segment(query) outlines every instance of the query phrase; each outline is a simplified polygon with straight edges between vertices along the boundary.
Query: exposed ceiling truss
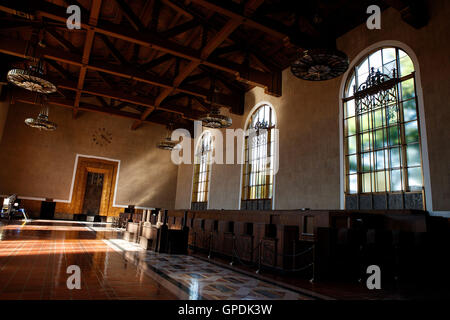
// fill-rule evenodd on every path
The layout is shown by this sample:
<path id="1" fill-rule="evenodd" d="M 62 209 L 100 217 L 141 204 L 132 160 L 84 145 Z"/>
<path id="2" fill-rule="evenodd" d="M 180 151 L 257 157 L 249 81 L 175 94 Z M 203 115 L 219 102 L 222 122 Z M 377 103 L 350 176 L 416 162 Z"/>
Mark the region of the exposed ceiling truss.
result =
<path id="1" fill-rule="evenodd" d="M 35 55 L 47 61 L 50 79 L 58 86 L 59 96 L 50 97 L 50 102 L 60 106 L 71 108 L 75 119 L 80 111 L 107 113 L 132 119 L 131 129 L 135 129 L 145 122 L 163 123 L 175 118 L 187 126 L 210 110 L 212 105 L 228 108 L 232 113 L 243 114 L 245 92 L 255 86 L 262 87 L 269 95 L 280 96 L 282 91 L 281 73 L 299 47 L 304 48 L 333 45 L 337 36 L 363 22 L 364 17 L 346 20 L 346 25 L 337 27 L 334 17 L 339 7 L 347 8 L 355 2 L 355 12 L 361 12 L 369 2 L 384 7 L 391 6 L 400 11 L 404 20 L 417 28 L 427 23 L 427 18 L 420 13 L 424 1 L 394 0 L 340 0 L 333 4 L 320 0 L 308 2 L 273 0 L 132 0 L 29 1 L 21 0 L 5 0 L 0 5 L 2 21 L 0 25 L 0 52 L 18 60 L 32 58 L 27 52 L 31 27 L 42 30 L 44 47 L 37 47 Z M 66 28 L 67 5 L 77 4 L 81 9 L 81 30 L 70 30 Z M 17 100 L 30 101 L 25 94 Z M 323 22 L 316 22 L 318 14 Z"/>

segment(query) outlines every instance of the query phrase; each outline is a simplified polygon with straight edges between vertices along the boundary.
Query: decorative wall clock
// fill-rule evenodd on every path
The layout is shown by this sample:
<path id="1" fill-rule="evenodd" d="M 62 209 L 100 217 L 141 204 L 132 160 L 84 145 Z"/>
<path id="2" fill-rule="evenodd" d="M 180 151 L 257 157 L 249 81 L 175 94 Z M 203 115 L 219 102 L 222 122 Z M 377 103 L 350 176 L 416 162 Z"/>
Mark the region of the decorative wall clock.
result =
<path id="1" fill-rule="evenodd" d="M 112 141 L 112 133 L 111 133 L 105 128 L 99 128 L 95 130 L 92 137 L 92 140 L 96 145 L 103 146 L 110 144 Z"/>

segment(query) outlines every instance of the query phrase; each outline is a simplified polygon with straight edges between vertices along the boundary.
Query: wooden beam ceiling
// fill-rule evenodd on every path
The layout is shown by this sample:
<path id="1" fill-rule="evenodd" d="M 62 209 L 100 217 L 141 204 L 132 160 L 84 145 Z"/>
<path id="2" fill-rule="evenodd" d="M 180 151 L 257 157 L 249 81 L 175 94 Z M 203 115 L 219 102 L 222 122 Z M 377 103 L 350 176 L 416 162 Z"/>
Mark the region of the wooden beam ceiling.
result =
<path id="1" fill-rule="evenodd" d="M 219 93 L 211 94 L 208 90 L 198 86 L 190 84 L 176 86 L 169 80 L 161 79 L 161 78 L 133 68 L 125 66 L 113 65 L 106 62 L 98 61 L 90 61 L 89 64 L 83 64 L 82 58 L 78 55 L 67 52 L 62 52 L 57 49 L 48 46 L 44 48 L 37 48 L 37 53 L 44 58 L 60 62 L 69 64 L 91 70 L 112 75 L 131 80 L 136 80 L 145 83 L 158 86 L 172 91 L 181 92 L 186 94 L 200 97 L 209 102 L 214 99 L 218 104 L 227 107 L 233 107 L 234 104 L 239 103 L 240 98 L 232 95 L 226 95 Z M 22 40 L 9 39 L 0 43 L 0 52 L 20 57 L 24 57 L 26 50 L 27 42 Z M 77 91 L 81 93 L 83 88 L 77 87 Z"/>
<path id="2" fill-rule="evenodd" d="M 84 101 L 99 102 L 97 108 L 119 110 L 129 106 L 141 113 L 133 113 L 133 129 L 150 119 L 158 118 L 167 112 L 181 114 L 187 121 L 198 118 L 199 113 L 209 109 L 212 104 L 230 108 L 233 113 L 243 114 L 245 90 L 253 86 L 263 87 L 268 94 L 280 96 L 282 91 L 281 70 L 287 66 L 297 47 L 314 47 L 322 42 L 321 33 L 336 34 L 327 31 L 338 19 L 331 16 L 335 10 L 350 4 L 348 0 L 323 5 L 325 24 L 313 25 L 313 4 L 256 0 L 153 0 L 145 2 L 126 0 L 116 0 L 64 1 L 67 5 L 74 4 L 82 8 L 81 29 L 68 31 L 65 27 L 67 15 L 63 2 L 47 1 L 3 0 L 0 5 L 0 11 L 7 12 L 5 26 L 18 29 L 10 35 L 0 29 L 3 39 L 0 43 L 0 52 L 23 59 L 29 45 L 27 31 L 23 26 L 27 20 L 31 26 L 45 29 L 45 47 L 38 47 L 35 54 L 48 62 L 50 74 L 49 78 L 64 79 L 54 81 L 62 92 L 73 100 L 73 114 L 75 118 Z M 401 12 L 404 20 L 417 27 L 423 23 L 419 4 L 425 0 L 375 0 L 383 7 L 387 3 Z M 309 23 L 305 30 L 302 25 L 305 21 Z M 340 32 L 346 31 L 345 27 L 339 27 Z M 359 11 L 364 5 L 358 2 L 359 6 Z"/>
<path id="3" fill-rule="evenodd" d="M 242 16 L 232 16 L 222 29 L 201 49 L 200 58 L 206 61 L 216 48 L 217 48 L 247 19 Z M 149 109 L 140 116 L 142 117 L 131 126 L 134 131 L 152 112 L 154 110 L 158 108 L 161 104 L 174 90 L 174 88 L 165 88 L 155 100 L 155 108 Z M 175 78 L 173 82 L 174 87 L 176 88 L 200 65 L 201 61 L 191 61 Z M 248 0 L 247 5 L 251 8 L 256 9 L 262 2 L 258 0 Z M 209 99 L 213 101 L 215 99 Z"/>
<path id="4" fill-rule="evenodd" d="M 269 55 L 264 53 L 260 50 L 250 45 L 248 34 L 243 35 L 239 35 L 238 30 L 229 36 L 228 38 L 234 42 L 234 44 L 226 47 L 217 48 L 211 56 L 211 62 L 213 57 L 218 57 L 223 54 L 229 53 L 235 51 L 241 51 L 245 49 L 261 58 L 266 62 L 270 62 L 269 68 L 272 69 L 272 74 L 279 73 L 274 76 L 272 80 L 279 79 L 282 68 L 271 61 Z M 213 30 L 219 31 L 221 29 L 221 25 L 212 19 L 208 20 L 198 13 L 185 5 L 179 1 L 173 0 L 165 0 L 169 2 L 175 1 L 177 9 L 185 15 L 189 17 L 192 17 L 201 22 L 205 29 L 207 27 Z M 253 3 L 262 2 L 260 1 L 248 1 L 247 3 L 250 9 L 251 5 L 255 8 L 253 12 L 257 9 Z M 252 79 L 245 79 L 241 78 L 243 82 L 253 85 Z M 254 74 L 251 68 L 249 70 L 249 75 Z M 246 71 L 241 69 L 240 73 L 246 73 Z M 274 87 L 272 91 L 278 91 Z M 277 96 L 281 95 L 281 90 L 279 95 L 275 94 L 273 95 Z M 282 42 L 279 46 L 283 46 Z M 239 79 L 238 75 L 237 79 Z"/>
<path id="5" fill-rule="evenodd" d="M 135 120 L 140 118 L 139 114 L 134 113 L 120 110 L 120 108 L 113 108 L 101 107 L 88 103 L 81 102 L 78 108 L 79 111 L 85 111 L 92 112 L 114 116 Z M 57 97 L 49 97 L 48 102 L 49 104 L 74 110 L 74 101 L 69 99 Z M 24 92 L 22 91 L 18 94 L 14 94 L 14 100 L 16 101 L 34 105 L 36 104 L 35 97 L 34 95 L 28 92 Z M 154 123 L 162 125 L 166 125 L 166 123 L 163 119 L 159 118 L 154 118 L 143 121 L 149 123 Z M 192 131 L 192 124 L 187 123 L 179 121 L 176 125 L 178 127 L 187 129 Z"/>
<path id="6" fill-rule="evenodd" d="M 90 28 L 87 31 L 82 58 L 81 60 L 82 64 L 79 75 L 76 95 L 74 103 L 73 118 L 76 118 L 81 97 L 81 95 L 84 84 L 87 71 L 87 65 L 89 62 L 90 56 L 92 49 L 95 35 L 95 31 Z M 89 25 L 95 26 L 99 17 L 102 1 L 103 0 L 92 0 L 92 2 L 89 19 Z"/>
<path id="7" fill-rule="evenodd" d="M 209 61 L 203 57 L 195 50 L 191 48 L 182 46 L 169 40 L 161 38 L 160 35 L 143 32 L 139 32 L 133 29 L 129 29 L 125 26 L 115 24 L 105 20 L 98 21 L 96 25 L 90 24 L 88 20 L 81 18 L 81 27 L 95 33 L 113 37 L 119 39 L 157 50 L 194 62 L 204 64 L 216 69 L 233 74 L 238 80 L 265 88 L 267 93 L 277 96 L 282 95 L 278 88 L 274 88 L 272 83 L 271 74 L 267 74 L 258 70 L 252 69 L 242 72 L 242 68 L 236 69 L 230 68 L 228 64 L 222 65 L 213 61 Z M 36 18 L 38 16 L 58 21 L 65 23 L 67 18 L 64 8 L 48 2 L 41 2 L 34 8 L 30 8 L 34 16 L 16 9 L 18 8 L 17 2 L 22 2 L 19 0 L 12 1 L 8 0 L 5 3 L 0 5 L 0 10 L 7 12 Z M 243 18 L 238 15 L 236 19 L 242 20 Z M 247 74 L 253 75 L 249 78 Z"/>
<path id="8" fill-rule="evenodd" d="M 283 41 L 286 45 L 290 45 L 290 32 L 286 28 L 281 25 L 274 26 L 275 22 L 266 21 L 262 22 L 250 17 L 263 2 L 258 0 L 246 2 L 243 13 L 240 6 L 233 2 L 228 1 L 226 5 L 222 1 L 202 0 L 190 0 L 194 3 L 223 15 L 231 19 L 239 19 L 246 25 L 252 28 L 259 30 Z M 174 0 L 174 2 L 179 2 L 179 0 Z M 272 27 L 267 26 L 271 23 Z"/>

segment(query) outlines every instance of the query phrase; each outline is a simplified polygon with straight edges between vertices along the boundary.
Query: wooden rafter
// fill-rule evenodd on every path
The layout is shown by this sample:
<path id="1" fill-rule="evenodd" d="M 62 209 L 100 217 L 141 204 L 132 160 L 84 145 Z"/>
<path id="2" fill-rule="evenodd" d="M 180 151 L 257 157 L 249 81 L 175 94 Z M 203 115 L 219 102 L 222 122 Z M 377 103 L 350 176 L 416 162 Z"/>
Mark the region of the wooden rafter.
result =
<path id="1" fill-rule="evenodd" d="M 108 38 L 108 37 L 104 35 L 100 35 L 100 37 L 105 44 L 107 48 L 113 57 L 120 63 L 125 66 L 129 64 L 128 62 L 123 56 L 120 52 Z"/>
<path id="2" fill-rule="evenodd" d="M 168 54 L 164 54 L 159 57 L 151 60 L 150 61 L 139 66 L 140 69 L 146 70 L 150 69 L 163 63 L 175 58 L 173 55 Z"/>
<path id="3" fill-rule="evenodd" d="M 87 64 L 82 64 L 82 58 L 78 55 L 52 48 L 48 46 L 44 48 L 37 48 L 37 53 L 44 58 L 54 60 L 60 62 L 69 64 L 95 71 L 121 77 L 130 80 L 136 80 L 140 82 L 158 86 L 173 91 L 181 92 L 206 99 L 212 98 L 220 104 L 224 106 L 232 106 L 234 97 L 237 102 L 237 97 L 217 93 L 211 98 L 209 90 L 191 84 L 183 85 L 176 85 L 170 81 L 162 79 L 161 77 L 144 72 L 131 67 L 115 65 L 100 61 L 91 61 Z M 23 54 L 28 42 L 21 40 L 7 39 L 7 41 L 0 42 L 0 52 L 24 58 Z M 77 90 L 81 93 L 83 88 L 77 86 Z"/>
<path id="4" fill-rule="evenodd" d="M 66 51 L 73 52 L 77 52 L 79 51 L 76 47 L 72 45 L 72 43 L 67 40 L 60 34 L 55 30 L 51 28 L 45 28 L 45 31 L 57 41 Z"/>
<path id="5" fill-rule="evenodd" d="M 47 59 L 45 61 L 62 76 L 66 80 L 73 80 L 74 76 L 71 74 L 65 69 L 57 62 L 53 60 Z"/>
<path id="6" fill-rule="evenodd" d="M 212 52 L 226 40 L 231 33 L 239 27 L 242 22 L 242 19 L 232 19 L 214 36 L 206 46 L 202 49 L 201 54 L 202 59 L 207 59 Z M 164 100 L 166 98 L 173 92 L 173 88 L 167 88 L 162 91 L 155 101 L 155 108 L 149 109 L 142 114 L 141 118 L 132 125 L 133 130 L 137 128 L 148 116 L 153 110 L 158 108 Z M 195 61 L 191 61 L 176 77 L 173 82 L 173 86 L 177 87 L 199 66 L 200 62 Z"/>
<path id="7" fill-rule="evenodd" d="M 259 62 L 264 64 L 264 69 L 269 70 L 274 74 L 273 78 L 274 84 L 281 75 L 281 67 L 277 66 L 270 58 L 270 54 L 265 54 L 259 50 L 249 45 L 247 37 L 239 36 L 238 31 L 236 31 L 228 38 L 234 42 L 234 44 L 226 47 L 217 48 L 211 56 L 212 57 L 219 57 L 220 55 L 235 51 L 241 51 L 245 49 L 256 56 Z M 178 1 L 176 4 L 179 11 L 188 16 L 193 17 L 202 23 L 204 30 L 202 36 L 205 36 L 205 29 L 208 28 L 219 31 L 221 27 L 218 23 L 211 19 L 207 20 L 199 14 Z M 253 9 L 252 11 L 248 11 L 248 15 L 255 11 L 257 7 L 253 4 L 261 1 L 247 1 L 246 6 Z M 251 79 L 238 76 L 237 79 L 242 79 L 243 82 L 258 86 L 259 85 L 252 82 L 257 79 Z M 271 94 L 276 93 L 273 95 L 277 96 L 281 95 L 281 86 L 279 91 L 277 91 L 278 88 L 273 87 Z M 278 50 L 285 45 L 281 41 L 277 50 Z M 255 74 L 251 68 L 247 74 Z M 169 2 L 176 0 L 167 0 Z"/>
<path id="8" fill-rule="evenodd" d="M 201 0 L 190 0 L 192 2 L 223 15 L 231 19 L 241 19 L 245 25 L 257 29 L 277 38 L 284 41 L 287 45 L 289 43 L 290 39 L 288 32 L 281 26 L 272 27 L 268 27 L 268 20 L 263 23 L 254 19 L 250 18 L 250 15 L 261 5 L 263 1 L 258 0 L 252 1 L 247 1 L 245 5 L 245 9 L 243 14 L 239 12 L 240 7 L 236 9 L 233 5 L 233 2 L 229 1 L 226 7 L 223 3 L 219 1 Z M 177 0 L 172 1 L 177 2 Z"/>
<path id="9" fill-rule="evenodd" d="M 159 33 L 159 35 L 163 38 L 171 38 L 188 31 L 199 26 L 200 22 L 194 19 L 184 23 L 176 26 L 172 28 L 165 31 Z"/>
<path id="10" fill-rule="evenodd" d="M 219 32 L 202 48 L 200 56 L 202 60 L 206 60 L 213 52 L 217 48 L 246 20 L 246 18 L 242 16 L 235 16 L 231 18 Z M 141 123 L 141 120 L 145 120 L 151 112 L 159 107 L 166 97 L 167 98 L 174 90 L 169 88 L 163 90 L 155 100 L 155 109 L 149 109 L 143 113 L 140 120 L 135 122 L 132 126 L 132 129 L 136 129 Z M 174 87 L 178 87 L 201 63 L 197 61 L 191 61 L 176 77 L 173 82 Z M 258 0 L 249 0 L 247 3 L 251 8 L 256 9 L 262 2 Z"/>
<path id="11" fill-rule="evenodd" d="M 96 25 L 92 25 L 82 18 L 81 27 L 89 30 L 98 34 L 102 34 L 134 43 L 146 47 L 148 47 L 174 55 L 193 62 L 204 64 L 216 69 L 233 74 L 238 80 L 265 88 L 267 93 L 279 96 L 280 94 L 279 88 L 273 86 L 274 82 L 270 75 L 253 69 L 247 70 L 243 73 L 241 68 L 237 69 L 230 68 L 230 64 L 221 65 L 214 61 L 210 61 L 199 55 L 197 51 L 191 48 L 183 46 L 166 39 L 162 39 L 155 34 L 140 32 L 106 21 L 99 21 Z M 44 17 L 65 23 L 66 19 L 65 8 L 47 2 L 39 4 L 34 10 L 36 16 Z M 0 10 L 19 15 L 26 13 L 16 11 L 17 6 L 14 1 L 6 1 L 5 4 L 0 5 Z M 246 75 L 252 74 L 251 79 Z"/>
<path id="12" fill-rule="evenodd" d="M 144 31 L 145 27 L 144 26 L 141 22 L 140 20 L 129 6 L 124 0 L 115 0 L 116 3 L 119 7 L 126 18 L 130 23 L 136 31 Z"/>
<path id="13" fill-rule="evenodd" d="M 75 97 L 73 113 L 73 117 L 76 118 L 81 97 L 81 89 L 83 89 L 85 79 L 87 71 L 87 65 L 89 62 L 90 55 L 93 45 L 95 35 L 95 31 L 92 29 L 88 29 L 86 36 L 82 58 L 82 65 L 80 71 L 77 87 L 78 90 Z M 92 26 L 96 26 L 97 22 L 100 12 L 102 0 L 93 0 L 92 3 L 90 12 L 89 23 Z"/>

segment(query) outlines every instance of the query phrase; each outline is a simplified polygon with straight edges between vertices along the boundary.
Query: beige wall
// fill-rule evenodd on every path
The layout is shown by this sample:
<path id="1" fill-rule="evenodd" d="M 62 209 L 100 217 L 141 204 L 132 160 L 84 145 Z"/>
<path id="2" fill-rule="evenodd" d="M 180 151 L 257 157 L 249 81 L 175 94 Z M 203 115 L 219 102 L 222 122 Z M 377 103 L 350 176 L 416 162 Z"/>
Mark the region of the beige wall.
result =
<path id="1" fill-rule="evenodd" d="M 270 102 L 276 110 L 280 132 L 280 169 L 276 177 L 274 202 L 276 209 L 294 209 L 306 207 L 314 209 L 333 209 L 340 208 L 340 147 L 339 106 L 340 88 L 343 77 L 323 82 L 309 82 L 295 78 L 287 68 L 283 73 L 283 90 L 282 97 L 278 98 L 266 95 L 262 89 L 256 88 L 246 94 L 244 117 L 235 117 L 233 126 L 242 128 L 250 110 L 258 103 L 265 101 Z M 431 185 L 433 200 L 432 207 L 433 211 L 450 211 L 450 127 L 446 124 L 450 123 L 450 76 L 450 65 L 448 58 L 450 47 L 448 40 L 450 2 L 445 0 L 429 1 L 431 20 L 428 26 L 417 30 L 403 22 L 398 11 L 390 8 L 382 13 L 382 30 L 368 30 L 364 24 L 352 30 L 338 40 L 338 48 L 347 53 L 352 63 L 359 53 L 375 43 L 388 40 L 397 40 L 412 48 L 418 58 L 421 74 L 429 155 Z M 210 189 L 211 193 L 209 207 L 216 209 L 237 209 L 239 205 L 240 183 L 240 165 L 213 165 Z M 188 208 L 190 204 L 189 197 L 184 194 L 190 192 L 190 184 L 192 180 L 192 167 L 180 167 L 177 192 L 177 208 Z"/>
<path id="2" fill-rule="evenodd" d="M 448 30 L 450 30 L 450 2 L 446 0 L 427 1 L 430 9 L 430 23 L 425 27 L 417 30 L 401 21 L 400 13 L 391 9 L 387 10 L 382 17 L 382 29 L 378 31 L 368 31 L 362 26 L 358 27 L 339 39 L 338 46 L 343 49 L 352 60 L 358 53 L 374 43 L 386 40 L 397 40 L 409 46 L 417 57 L 420 69 L 420 74 L 423 97 L 426 128 L 432 197 L 432 211 L 450 211 L 450 129 L 448 125 L 450 118 L 450 77 L 448 77 L 450 70 L 449 56 L 450 52 L 450 44 L 448 40 Z M 430 204 L 426 205 L 430 208 Z"/>
<path id="3" fill-rule="evenodd" d="M 83 111 L 77 119 L 73 120 L 71 110 L 50 106 L 50 119 L 59 125 L 55 132 L 46 132 L 27 127 L 24 123 L 24 118 L 37 116 L 39 108 L 34 105 L 18 103 L 10 106 L 8 118 L 0 148 L 0 194 L 9 194 L 16 193 L 22 196 L 68 200 L 71 186 L 76 154 L 120 160 L 119 180 L 117 186 L 116 205 L 132 204 L 137 206 L 173 208 L 175 199 L 177 172 L 177 168 L 170 160 L 170 153 L 156 148 L 156 144 L 166 133 L 163 125 L 146 124 L 134 132 L 130 129 L 132 120 Z M 105 128 L 112 133 L 112 143 L 105 146 L 97 146 L 91 139 L 96 128 Z"/>

